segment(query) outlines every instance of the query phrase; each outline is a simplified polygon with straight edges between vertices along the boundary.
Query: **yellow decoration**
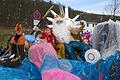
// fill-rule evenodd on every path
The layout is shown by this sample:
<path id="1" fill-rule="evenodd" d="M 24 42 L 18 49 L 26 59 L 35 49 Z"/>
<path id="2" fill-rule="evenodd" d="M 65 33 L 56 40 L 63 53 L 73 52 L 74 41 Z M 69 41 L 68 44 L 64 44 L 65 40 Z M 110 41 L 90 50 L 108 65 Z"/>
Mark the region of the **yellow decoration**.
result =
<path id="1" fill-rule="evenodd" d="M 80 42 L 83 42 L 82 38 L 80 34 L 81 31 L 82 33 L 82 31 L 85 26 L 86 25 L 80 25 L 80 27 L 76 27 L 71 29 L 70 31 L 72 36 L 75 40 L 80 40 Z"/>
<path id="2" fill-rule="evenodd" d="M 60 58 L 65 58 L 65 48 L 63 43 L 57 43 L 55 48 L 57 53 L 57 57 Z"/>

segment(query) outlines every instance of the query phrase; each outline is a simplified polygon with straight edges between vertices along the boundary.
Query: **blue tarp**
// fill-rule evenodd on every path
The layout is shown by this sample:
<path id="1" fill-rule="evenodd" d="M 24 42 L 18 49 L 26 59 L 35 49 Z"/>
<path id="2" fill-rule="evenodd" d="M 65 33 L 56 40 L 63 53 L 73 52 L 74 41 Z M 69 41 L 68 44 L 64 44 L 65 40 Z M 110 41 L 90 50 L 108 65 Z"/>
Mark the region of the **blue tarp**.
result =
<path id="1" fill-rule="evenodd" d="M 0 80 L 40 80 L 40 74 L 38 68 L 34 65 L 29 62 L 28 58 L 24 59 L 24 60 L 21 65 L 20 67 L 14 68 L 2 67 L 1 65 L 0 70 Z"/>
<path id="2" fill-rule="evenodd" d="M 103 59 L 99 60 L 96 64 L 91 64 L 86 62 L 82 62 L 73 60 L 60 59 L 61 70 L 62 69 L 68 71 L 72 73 L 85 80 L 97 80 L 101 78 L 103 79 L 101 80 L 105 80 L 107 78 L 109 80 L 114 79 L 112 79 L 110 71 L 111 71 L 111 66 L 118 67 L 114 70 L 117 71 L 114 73 L 117 73 L 116 75 L 118 76 L 119 71 L 120 73 L 120 70 L 117 69 L 120 69 L 120 67 L 118 66 L 113 65 L 117 62 L 118 62 L 119 65 L 120 63 L 120 52 L 118 51 L 117 50 L 116 54 L 111 56 L 105 60 L 101 60 Z M 98 67 L 96 66 L 97 64 L 98 66 Z"/>
<path id="3" fill-rule="evenodd" d="M 36 66 L 29 62 L 28 58 L 25 58 L 21 65 L 22 66 L 20 66 L 16 68 L 12 68 L 2 67 L 1 65 L 0 70 L 0 80 L 41 80 L 41 72 L 46 71 L 44 70 L 49 70 L 54 68 L 58 68 L 69 72 L 74 74 L 82 79 L 87 80 L 97 80 L 101 78 L 101 80 L 105 80 L 107 78 L 109 80 L 118 79 L 120 79 L 116 77 L 119 76 L 120 76 L 120 67 L 115 64 L 120 64 L 120 52 L 118 51 L 117 50 L 116 54 L 111 56 L 105 60 L 99 60 L 96 64 L 92 64 L 87 62 L 82 62 L 74 60 L 60 59 L 59 60 L 55 57 L 51 55 L 45 55 L 44 60 L 42 61 L 44 61 L 40 69 L 39 70 Z M 111 67 L 112 65 L 114 72 L 115 70 L 116 75 L 113 77 L 111 77 Z M 95 65 L 97 64 L 98 66 Z"/>

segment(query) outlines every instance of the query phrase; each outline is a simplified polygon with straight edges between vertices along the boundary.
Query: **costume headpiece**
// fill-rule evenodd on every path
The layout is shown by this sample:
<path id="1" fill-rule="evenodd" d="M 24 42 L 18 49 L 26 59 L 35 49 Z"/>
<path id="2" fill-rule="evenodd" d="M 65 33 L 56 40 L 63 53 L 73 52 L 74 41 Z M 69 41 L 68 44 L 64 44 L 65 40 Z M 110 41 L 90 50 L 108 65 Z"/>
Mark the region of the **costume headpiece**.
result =
<path id="1" fill-rule="evenodd" d="M 23 30 L 23 29 L 21 24 L 16 24 L 15 28 L 15 32 L 19 32 L 19 31 Z"/>

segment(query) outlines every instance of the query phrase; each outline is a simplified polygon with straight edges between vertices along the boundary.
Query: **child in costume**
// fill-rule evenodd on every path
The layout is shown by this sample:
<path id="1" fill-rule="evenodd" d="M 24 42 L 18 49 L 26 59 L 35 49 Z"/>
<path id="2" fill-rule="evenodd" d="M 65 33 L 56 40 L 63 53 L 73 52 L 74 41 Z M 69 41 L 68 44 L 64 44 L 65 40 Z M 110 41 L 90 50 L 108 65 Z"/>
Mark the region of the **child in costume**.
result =
<path id="1" fill-rule="evenodd" d="M 44 42 L 50 43 L 54 46 L 52 47 L 55 47 L 55 38 L 53 34 L 52 33 L 52 29 L 48 28 L 46 28 L 43 33 L 40 34 L 36 37 L 42 40 Z"/>

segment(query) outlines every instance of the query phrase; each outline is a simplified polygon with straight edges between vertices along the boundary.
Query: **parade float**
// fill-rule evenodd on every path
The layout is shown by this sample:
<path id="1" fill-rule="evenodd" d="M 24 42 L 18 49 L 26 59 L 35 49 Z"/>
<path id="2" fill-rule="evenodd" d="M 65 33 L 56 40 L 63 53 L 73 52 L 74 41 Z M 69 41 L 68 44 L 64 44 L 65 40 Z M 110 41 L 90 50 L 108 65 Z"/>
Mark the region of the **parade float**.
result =
<path id="1" fill-rule="evenodd" d="M 34 35 L 26 35 L 24 36 L 26 41 L 30 43 L 30 48 L 28 52 L 28 57 L 26 56 L 19 66 L 13 66 L 11 67 L 13 68 L 0 66 L 0 76 L 2 80 L 67 80 L 65 79 L 70 80 L 68 79 L 75 80 L 119 80 L 120 76 L 120 40 L 119 42 L 120 31 L 119 33 L 120 22 L 118 21 L 115 22 L 111 20 L 97 24 L 94 29 L 90 42 L 92 43 L 92 48 L 89 44 L 85 44 L 84 39 L 82 42 L 81 38 L 80 33 L 84 27 L 84 22 L 80 21 L 81 23 L 78 28 L 77 26 L 76 28 L 76 21 L 79 16 L 78 15 L 74 18 L 73 19 L 69 18 L 68 10 L 67 6 L 65 9 L 65 13 L 64 15 L 60 15 L 56 14 L 52 9 L 51 12 L 54 16 L 54 18 L 47 17 L 48 20 L 52 22 L 52 25 L 47 26 L 51 28 L 53 28 L 52 29 L 57 41 L 57 43 L 62 44 L 64 48 L 60 50 L 66 49 L 63 52 L 65 53 L 65 57 L 62 57 L 58 58 L 57 55 L 58 51 L 55 51 L 54 46 L 49 43 L 43 41 L 42 38 L 36 41 Z M 79 36 L 79 38 L 75 38 L 72 34 Z M 39 29 L 36 25 L 34 30 Z"/>

